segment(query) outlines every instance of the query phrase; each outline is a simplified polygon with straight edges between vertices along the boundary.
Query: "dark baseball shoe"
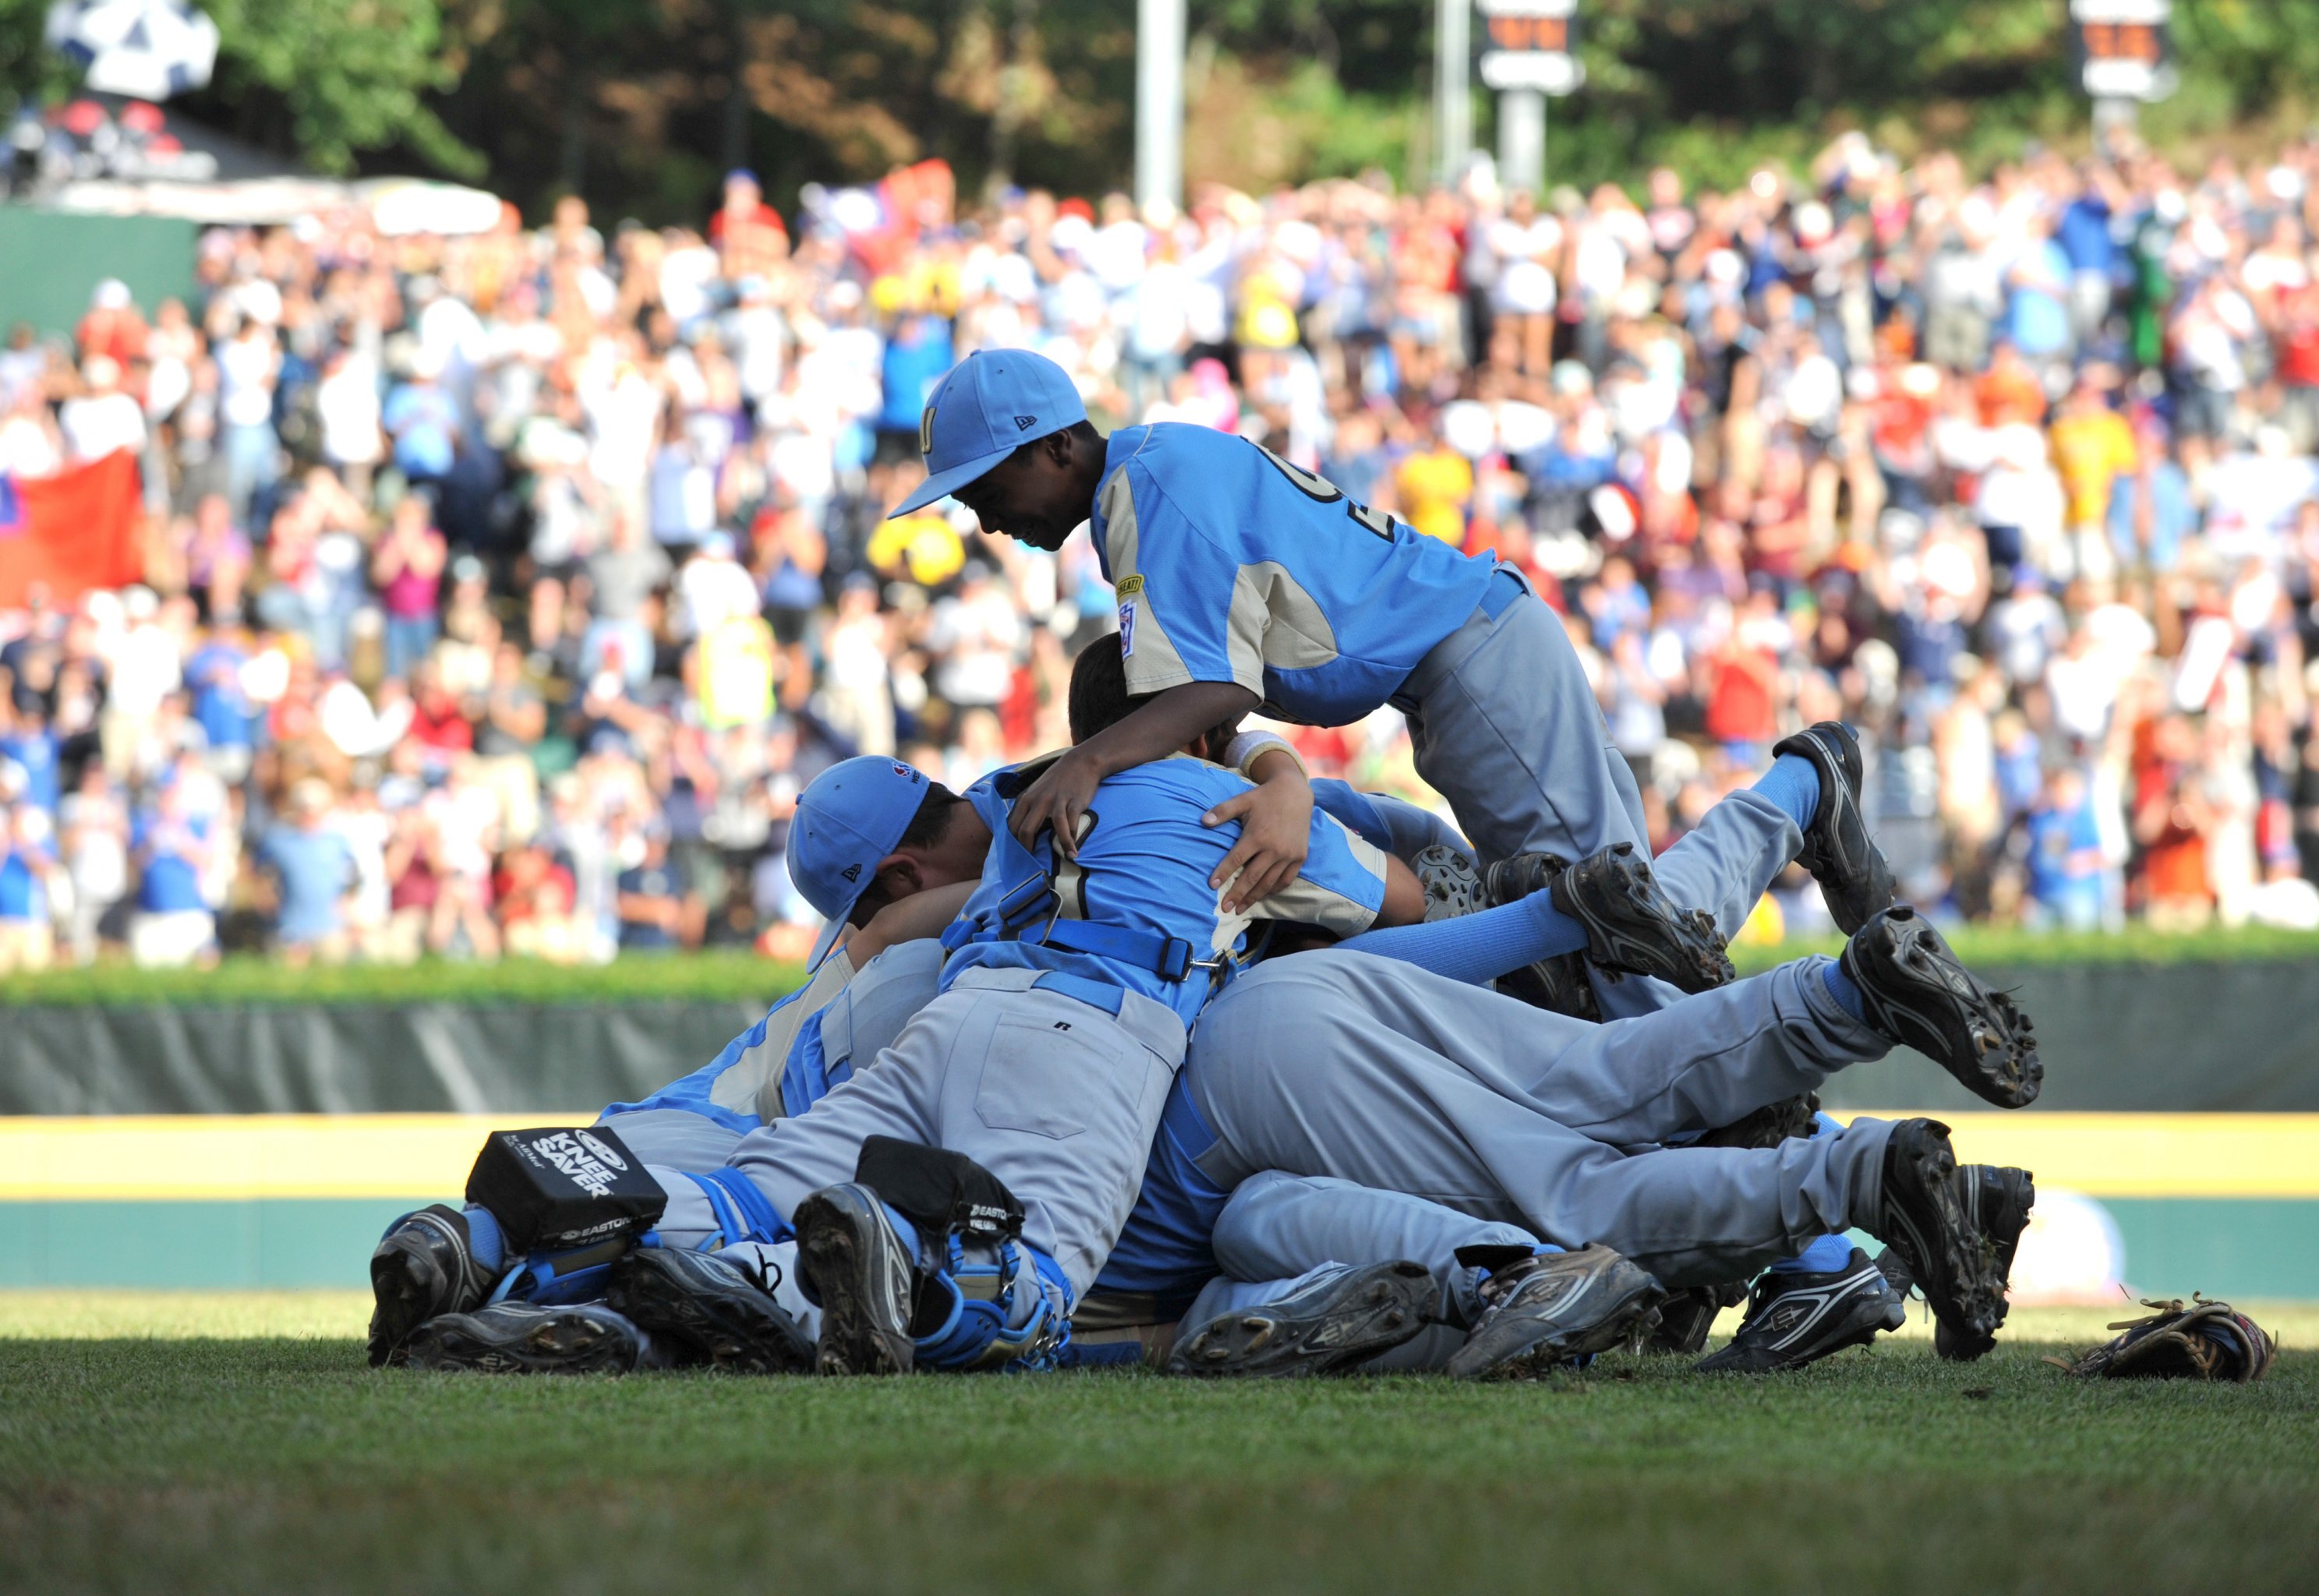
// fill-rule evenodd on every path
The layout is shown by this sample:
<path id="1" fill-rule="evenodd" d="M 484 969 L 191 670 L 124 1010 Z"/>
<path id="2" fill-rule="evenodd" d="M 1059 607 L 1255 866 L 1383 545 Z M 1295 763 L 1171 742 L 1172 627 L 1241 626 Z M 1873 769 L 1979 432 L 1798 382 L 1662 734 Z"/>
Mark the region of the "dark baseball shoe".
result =
<path id="1" fill-rule="evenodd" d="M 1690 1287 L 1670 1293 L 1660 1305 L 1659 1321 L 1644 1349 L 1649 1353 L 1694 1357 L 1704 1351 L 1712 1327 L 1722 1309 L 1746 1301 L 1747 1294 L 1744 1282 L 1727 1285 Z"/>
<path id="2" fill-rule="evenodd" d="M 650 1336 L 677 1366 L 707 1366 L 723 1372 L 758 1375 L 804 1374 L 813 1369 L 815 1350 L 791 1315 L 771 1296 L 769 1282 L 753 1278 L 739 1266 L 716 1254 L 655 1247 L 636 1249 L 612 1265 L 605 1291 L 609 1305 Z"/>
<path id="3" fill-rule="evenodd" d="M 483 1303 L 495 1281 L 474 1262 L 465 1213 L 440 1204 L 407 1214 L 388 1230 L 369 1260 L 375 1304 L 368 1332 L 368 1362 L 373 1368 L 401 1361 L 404 1343 L 421 1323 L 440 1314 L 462 1312 Z"/>
<path id="4" fill-rule="evenodd" d="M 1554 907 L 1580 923 L 1589 934 L 1587 956 L 1598 969 L 1663 978 L 1688 994 L 1702 992 L 1729 982 L 1735 974 L 1712 916 L 1703 910 L 1678 908 L 1656 886 L 1648 861 L 1638 854 L 1632 843 L 1620 843 L 1581 861 L 1555 876 L 1548 889 Z"/>
<path id="5" fill-rule="evenodd" d="M 1957 1177 L 1959 1198 L 1969 1219 L 1994 1249 L 2000 1282 L 2009 1284 L 2010 1269 L 2035 1203 L 2034 1176 L 2028 1171 L 2014 1168 L 1976 1165 L 1961 1168 Z M 1936 1319 L 1935 1343 L 1939 1357 L 1954 1361 L 1974 1361 L 1994 1348 L 1994 1337 L 1974 1337 L 1945 1319 Z M 1915 1285 L 1913 1275 L 1898 1254 L 1888 1249 L 1877 1261 L 1896 1291 L 1905 1297 Z M 2008 1304 L 1999 1297 L 1998 1324 L 2003 1323 Z"/>
<path id="6" fill-rule="evenodd" d="M 1873 915 L 1892 905 L 1895 880 L 1889 863 L 1869 834 L 1860 801 L 1864 778 L 1863 764 L 1856 735 L 1841 722 L 1820 722 L 1775 744 L 1773 755 L 1794 754 L 1812 762 L 1819 775 L 1820 800 L 1811 824 L 1804 829 L 1799 861 L 1818 882 L 1836 924 L 1848 936 L 1857 932 Z"/>
<path id="7" fill-rule="evenodd" d="M 1884 1159 L 1880 1221 L 1865 1228 L 1897 1254 L 1910 1280 L 1922 1292 L 1936 1315 L 1958 1336 L 1975 1340 L 1990 1338 L 2004 1316 L 2004 1278 L 1994 1243 L 1966 1216 L 1966 1179 L 1961 1178 L 1945 1124 L 1926 1118 L 1899 1122 L 1891 1132 Z"/>
<path id="8" fill-rule="evenodd" d="M 1642 1328 L 1664 1294 L 1653 1276 L 1609 1248 L 1591 1245 L 1578 1251 L 1542 1255 L 1493 1272 L 1479 1289 L 1485 1310 L 1461 1348 L 1448 1361 L 1447 1373 L 1462 1380 L 1531 1378 L 1552 1367 L 1615 1348 Z"/>
<path id="9" fill-rule="evenodd" d="M 1829 1273 L 1768 1272 L 1758 1278 L 1750 1294 L 1747 1313 L 1730 1343 L 1696 1366 L 1700 1373 L 1765 1373 L 1799 1368 L 1846 1348 L 1869 1343 L 1877 1333 L 1899 1329 L 1906 1321 L 1905 1302 L 1863 1251 L 1854 1249 L 1844 1268 Z"/>
<path id="10" fill-rule="evenodd" d="M 1493 983 L 1500 993 L 1548 1011 L 1592 1022 L 1602 1019 L 1599 1005 L 1588 975 L 1589 966 L 1584 953 L 1575 952 L 1538 960 L 1500 977 Z M 1552 882 L 1567 868 L 1566 861 L 1553 853 L 1529 853 L 1515 856 L 1490 867 L 1482 878 L 1483 894 L 1488 906 L 1498 906 L 1550 888 Z"/>
<path id="11" fill-rule="evenodd" d="M 547 1306 L 504 1302 L 468 1312 L 449 1313 L 429 1320 L 411 1334 L 406 1347 L 408 1364 L 413 1368 L 496 1374 L 620 1374 L 661 1366 L 646 1336 L 627 1319 L 600 1303 Z"/>
<path id="12" fill-rule="evenodd" d="M 1809 1140 L 1815 1132 L 1821 1102 L 1814 1092 L 1762 1105 L 1728 1125 L 1710 1130 L 1688 1146 L 1749 1150 L 1773 1148 L 1788 1140 Z"/>
<path id="13" fill-rule="evenodd" d="M 1890 1041 L 1913 1047 L 1941 1063 L 1954 1078 L 1981 1097 L 2003 1108 L 2020 1108 L 2035 1101 L 2042 1088 L 2043 1065 L 2037 1054 L 2032 1021 L 2009 997 L 1985 986 L 1961 963 L 1931 923 L 1908 906 L 1896 906 L 1874 915 L 1847 943 L 1838 962 L 1862 993 L 1866 1024 Z"/>
<path id="14" fill-rule="evenodd" d="M 800 1203 L 795 1219 L 801 1281 L 821 1305 L 822 1319 L 815 1366 L 821 1375 L 884 1375 L 910 1373 L 915 1364 L 915 1342 L 910 1331 L 917 1276 L 913 1252 L 895 1229 L 876 1193 L 865 1185 L 848 1183 L 822 1189 Z"/>
<path id="15" fill-rule="evenodd" d="M 1439 1291 L 1430 1271 L 1420 1263 L 1403 1260 L 1342 1269 L 1277 1301 L 1210 1319 L 1178 1340 L 1167 1368 L 1178 1375 L 1295 1377 L 1324 1374 L 1345 1368 L 1403 1345 L 1425 1327 L 1427 1308 Z"/>

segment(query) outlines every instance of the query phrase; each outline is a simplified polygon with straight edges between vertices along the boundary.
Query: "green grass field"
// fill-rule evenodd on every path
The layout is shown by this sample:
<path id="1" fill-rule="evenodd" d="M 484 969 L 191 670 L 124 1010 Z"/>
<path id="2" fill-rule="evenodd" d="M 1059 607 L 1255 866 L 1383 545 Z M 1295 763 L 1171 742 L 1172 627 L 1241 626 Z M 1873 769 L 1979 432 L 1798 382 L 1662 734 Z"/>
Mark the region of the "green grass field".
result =
<path id="1" fill-rule="evenodd" d="M 1136 1375 L 853 1382 L 721 1380 L 695 1375 L 552 1382 L 374 1374 L 360 1366 L 361 1296 L 341 1293 L 237 1297 L 0 1294 L 0 1591 L 1852 1591 L 1975 1596 L 1988 1591 L 2310 1591 L 2319 1572 L 2319 1307 L 2256 1309 L 2287 1345 L 2271 1381 L 2251 1387 L 2075 1383 L 2036 1355 L 2091 1341 L 2107 1313 L 2019 1312 L 1999 1352 L 1972 1366 L 1936 1361 L 1923 1328 L 1797 1375 L 1746 1382 L 1698 1379 L 1672 1360 L 1606 1357 L 1586 1374 L 1501 1388 L 1412 1378 L 1214 1387 Z"/>

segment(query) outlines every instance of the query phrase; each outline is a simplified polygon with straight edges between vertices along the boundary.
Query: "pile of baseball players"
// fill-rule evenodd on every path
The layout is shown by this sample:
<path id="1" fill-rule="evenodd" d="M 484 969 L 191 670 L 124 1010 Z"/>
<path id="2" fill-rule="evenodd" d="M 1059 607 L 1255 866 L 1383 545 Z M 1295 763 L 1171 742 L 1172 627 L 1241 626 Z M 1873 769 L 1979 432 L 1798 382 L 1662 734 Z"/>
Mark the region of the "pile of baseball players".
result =
<path id="1" fill-rule="evenodd" d="M 1622 1345 L 1696 1356 L 1719 1308 L 1747 1301 L 1737 1335 L 1700 1367 L 1753 1372 L 1796 1367 L 1899 1326 L 1911 1289 L 1930 1304 L 1944 1357 L 1981 1356 L 2005 1317 L 2007 1271 L 2035 1195 L 2026 1171 L 1956 1164 L 1944 1124 L 1818 1115 L 1815 1091 L 1832 1073 L 1907 1043 L 1999 1107 L 2029 1104 L 2043 1080 L 2028 1017 L 1972 975 L 1893 886 L 1861 816 L 1859 749 L 1843 726 L 1818 724 L 1780 743 L 1771 769 L 1652 861 L 1638 794 L 1557 617 L 1511 570 L 1415 534 L 1244 438 L 1166 422 L 1099 436 L 1064 373 L 1035 354 L 991 350 L 961 363 L 933 396 L 920 429 L 929 477 L 900 510 L 953 495 L 990 531 L 1053 550 L 1086 521 L 1119 599 L 1118 633 L 1081 654 L 1070 686 L 1071 748 L 950 791 L 907 765 L 867 756 L 833 767 L 802 795 L 789 855 L 799 887 L 830 919 L 808 982 L 702 1069 L 573 1134 L 651 1178 L 634 1224 L 564 1231 L 475 1200 L 406 1215 L 374 1254 L 373 1363 L 506 1372 L 708 1366 L 736 1372 L 864 1374 L 1146 1363 L 1193 1376 L 1435 1368 L 1469 1378 L 1530 1375 Z M 1285 742 L 1238 728 L 1248 714 L 1341 726 L 1390 703 L 1409 717 L 1418 766 L 1456 819 L 1305 776 Z M 1800 861 L 1851 938 L 1845 951 L 1737 980 L 1723 947 L 1777 872 Z"/>

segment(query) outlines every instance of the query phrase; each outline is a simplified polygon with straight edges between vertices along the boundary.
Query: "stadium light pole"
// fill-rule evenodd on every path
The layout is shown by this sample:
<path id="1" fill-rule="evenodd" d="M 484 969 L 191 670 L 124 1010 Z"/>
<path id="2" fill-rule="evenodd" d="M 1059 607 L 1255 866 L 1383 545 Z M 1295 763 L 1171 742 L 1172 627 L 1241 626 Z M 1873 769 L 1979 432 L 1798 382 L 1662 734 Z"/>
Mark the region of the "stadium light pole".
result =
<path id="1" fill-rule="evenodd" d="M 1436 0 L 1436 176 L 1443 185 L 1453 185 L 1464 173 L 1472 148 L 1472 113 L 1470 83 L 1472 0 Z"/>
<path id="2" fill-rule="evenodd" d="M 1140 207 L 1160 204 L 1180 209 L 1182 203 L 1182 154 L 1184 117 L 1185 0 L 1138 0 L 1138 58 L 1136 106 L 1135 196 Z"/>
<path id="3" fill-rule="evenodd" d="M 1526 190 L 1537 194 L 1544 184 L 1547 104 L 1544 94 L 1532 88 L 1500 92 L 1497 101 L 1499 176 L 1507 191 Z"/>

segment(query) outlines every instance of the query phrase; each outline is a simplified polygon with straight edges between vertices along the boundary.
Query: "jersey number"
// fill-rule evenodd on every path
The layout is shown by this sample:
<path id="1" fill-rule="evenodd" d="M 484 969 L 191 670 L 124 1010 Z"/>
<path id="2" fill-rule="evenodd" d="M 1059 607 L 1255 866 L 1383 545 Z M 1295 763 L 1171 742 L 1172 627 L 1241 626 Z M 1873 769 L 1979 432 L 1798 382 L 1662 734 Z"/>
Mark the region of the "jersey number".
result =
<path id="1" fill-rule="evenodd" d="M 1367 531 L 1389 543 L 1393 540 L 1395 522 L 1391 515 L 1349 500 L 1340 490 L 1318 475 L 1297 467 L 1268 448 L 1258 444 L 1260 452 L 1302 492 L 1322 503 L 1345 502 L 1349 518 Z"/>

